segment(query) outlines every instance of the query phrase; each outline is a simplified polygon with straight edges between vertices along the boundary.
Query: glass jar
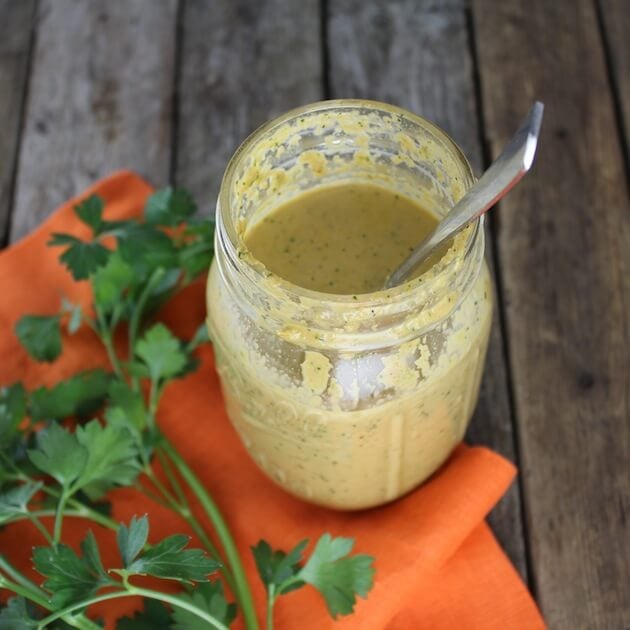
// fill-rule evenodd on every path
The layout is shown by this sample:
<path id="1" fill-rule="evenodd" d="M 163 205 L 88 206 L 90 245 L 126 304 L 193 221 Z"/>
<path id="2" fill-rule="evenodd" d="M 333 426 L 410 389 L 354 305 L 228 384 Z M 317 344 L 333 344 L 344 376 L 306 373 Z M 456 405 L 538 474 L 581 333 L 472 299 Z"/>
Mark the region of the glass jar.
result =
<path id="1" fill-rule="evenodd" d="M 461 441 L 476 404 L 491 322 L 492 296 L 490 277 L 484 259 L 484 235 L 481 220 L 458 234 L 442 258 L 420 276 L 396 288 L 363 295 L 334 295 L 307 290 L 277 277 L 250 255 L 243 241 L 247 229 L 287 200 L 315 187 L 345 181 L 375 183 L 411 197 L 436 215 L 443 215 L 475 181 L 467 160 L 451 139 L 431 122 L 396 107 L 371 101 L 339 100 L 316 103 L 290 112 L 264 125 L 247 139 L 229 162 L 220 190 L 217 208 L 216 253 L 207 284 L 208 325 L 229 417 L 253 459 L 279 486 L 308 501 L 339 509 L 359 509 L 386 503 L 410 491 L 433 473 Z"/>

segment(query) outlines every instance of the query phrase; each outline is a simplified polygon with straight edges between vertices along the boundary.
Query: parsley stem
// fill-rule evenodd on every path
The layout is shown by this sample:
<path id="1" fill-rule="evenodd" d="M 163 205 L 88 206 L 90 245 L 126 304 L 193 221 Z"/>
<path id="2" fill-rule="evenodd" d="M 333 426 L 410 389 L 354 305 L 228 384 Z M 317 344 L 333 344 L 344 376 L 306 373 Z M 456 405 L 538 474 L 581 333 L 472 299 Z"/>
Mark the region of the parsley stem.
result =
<path id="1" fill-rule="evenodd" d="M 48 530 L 44 526 L 41 522 L 36 514 L 30 511 L 26 511 L 26 516 L 28 519 L 40 532 L 49 545 L 53 545 L 53 540 Z"/>
<path id="2" fill-rule="evenodd" d="M 161 447 L 194 493 L 211 521 L 223 548 L 234 579 L 234 594 L 239 604 L 247 630 L 257 630 L 258 626 L 252 595 L 237 548 L 224 519 L 217 506 L 201 482 L 193 471 L 171 443 L 163 435 Z"/>
<path id="3" fill-rule="evenodd" d="M 162 495 L 166 500 L 167 506 L 179 511 L 182 506 L 156 475 L 152 468 L 149 465 L 144 471 L 146 476 Z"/>
<path id="4" fill-rule="evenodd" d="M 137 480 L 133 487 L 139 492 L 144 495 L 148 498 L 153 502 L 167 509 L 173 509 L 172 505 L 165 499 L 152 490 L 147 487 Z"/>
<path id="5" fill-rule="evenodd" d="M 12 567 L 4 557 L 0 556 L 0 569 L 12 578 L 15 582 L 12 582 L 0 574 L 0 588 L 8 590 L 37 604 L 46 610 L 50 610 L 50 605 L 48 595 L 33 583 Z M 84 630 L 101 630 L 99 626 L 87 618 L 82 615 L 73 616 L 71 615 L 65 615 L 61 618 L 69 625 Z"/>
<path id="6" fill-rule="evenodd" d="M 97 335 L 101 340 L 106 350 L 110 362 L 117 376 L 124 380 L 124 374 L 118 357 L 113 344 L 113 327 L 107 323 L 106 319 L 102 311 L 99 307 L 97 303 L 94 304 L 97 323 L 94 329 Z"/>
<path id="7" fill-rule="evenodd" d="M 95 596 L 80 602 L 74 603 L 54 613 L 39 621 L 38 625 L 36 626 L 37 630 L 44 630 L 51 623 L 71 613 L 76 610 L 85 608 L 93 604 L 105 601 L 135 596 L 139 596 L 159 601 L 184 610 L 207 622 L 210 626 L 219 630 L 230 630 L 220 621 L 195 605 L 176 596 L 152 590 L 129 585 L 125 590 L 110 592 L 100 595 Z"/>
<path id="8" fill-rule="evenodd" d="M 181 500 L 176 500 L 174 496 L 165 487 L 156 476 L 153 470 L 149 466 L 144 472 L 162 494 L 167 501 L 162 501 L 158 499 L 158 502 L 168 508 L 173 510 L 184 519 L 198 537 L 200 541 L 216 560 L 222 563 L 221 573 L 232 590 L 236 589 L 233 577 L 223 561 L 220 553 L 199 522 L 192 513 L 189 502 L 185 496 L 181 487 L 175 476 L 174 472 L 165 454 L 158 450 L 156 450 L 158 457 L 162 463 L 162 466 L 170 480 L 172 486 L 174 480 L 180 488 L 178 494 Z M 144 492 L 149 496 L 148 492 Z M 155 496 L 152 500 L 156 500 Z"/>
<path id="9" fill-rule="evenodd" d="M 12 469 L 15 472 L 7 474 L 5 471 L 0 471 L 0 480 L 4 480 L 27 481 L 33 481 L 33 479 L 21 471 L 9 457 L 4 453 L 0 450 L 0 458 L 8 468 Z"/>
<path id="10" fill-rule="evenodd" d="M 119 524 L 114 520 L 106 515 L 99 512 L 87 506 L 75 499 L 70 499 L 67 504 L 73 507 L 75 511 L 74 512 L 66 511 L 66 515 L 81 517 L 88 519 L 104 527 L 117 531 L 119 526 Z"/>
<path id="11" fill-rule="evenodd" d="M 69 498 L 66 504 L 74 508 L 74 511 L 66 510 L 64 516 L 69 516 L 85 518 L 112 530 L 117 531 L 119 525 L 116 521 L 73 498 Z M 24 473 L 0 453 L 0 459 L 4 459 L 17 473 L 4 476 L 5 479 L 27 482 L 35 482 L 34 478 Z M 57 498 L 61 497 L 61 492 L 53 488 L 43 485 L 39 489 L 49 496 Z M 29 512 L 39 518 L 47 516 L 56 516 L 58 510 L 38 510 Z M 30 517 L 24 513 L 23 517 L 10 519 L 12 523 Z"/>
<path id="12" fill-rule="evenodd" d="M 278 595 L 286 593 L 288 588 L 298 583 L 303 582 L 302 578 L 298 575 L 295 575 L 283 581 L 281 585 L 280 583 L 280 588 L 277 589 L 276 595 Z"/>
<path id="13" fill-rule="evenodd" d="M 111 329 L 114 330 L 118 323 L 122 314 L 122 308 L 123 302 L 119 300 L 115 305 L 112 313 L 111 320 Z"/>
<path id="14" fill-rule="evenodd" d="M 53 513 L 55 517 L 55 523 L 53 533 L 53 539 L 54 543 L 59 542 L 61 531 L 61 522 L 63 517 L 68 515 L 82 517 L 93 521 L 107 528 L 117 531 L 119 525 L 116 521 L 97 511 L 90 508 L 72 497 L 64 491 L 60 492 L 52 488 L 42 485 L 41 489 L 44 493 L 59 499 L 57 506 Z M 68 511 L 64 511 L 67 504 L 75 509 L 75 514 Z M 55 538 L 58 527 L 59 529 L 59 538 Z M 31 477 L 26 477 L 27 481 Z M 68 495 L 64 499 L 64 494 Z"/>
<path id="15" fill-rule="evenodd" d="M 235 583 L 229 569 L 225 564 L 219 551 L 191 511 L 190 506 L 184 495 L 182 502 L 175 499 L 173 496 L 155 476 L 152 470 L 150 475 L 148 470 L 144 470 L 147 476 L 162 493 L 162 497 L 157 495 L 146 487 L 141 485 L 137 485 L 138 491 L 144 494 L 150 499 L 166 508 L 174 511 L 189 525 L 202 544 L 221 565 L 220 571 L 228 585 L 234 592 L 235 588 Z"/>
<path id="16" fill-rule="evenodd" d="M 0 553 L 0 571 L 2 571 L 17 583 L 24 587 L 45 598 L 46 596 L 44 592 L 34 583 L 12 566 L 10 562 Z M 2 579 L 2 575 L 0 573 L 0 579 Z"/>
<path id="17" fill-rule="evenodd" d="M 99 331 L 94 320 L 87 315 L 83 313 L 83 320 L 87 325 L 95 334 L 99 335 Z"/>
<path id="18" fill-rule="evenodd" d="M 276 597 L 275 588 L 275 584 L 272 583 L 268 585 L 267 601 L 266 624 L 266 630 L 273 630 L 273 609 L 275 602 Z"/>
<path id="19" fill-rule="evenodd" d="M 107 352 L 108 357 L 111 364 L 115 372 L 118 377 L 124 380 L 124 375 L 118 358 L 116 352 L 114 348 L 111 333 L 112 332 L 103 330 L 99 335 L 104 346 Z"/>
<path id="20" fill-rule="evenodd" d="M 221 562 L 222 566 L 220 571 L 230 588 L 234 591 L 236 587 L 235 584 L 234 579 L 228 567 L 226 567 L 218 550 L 203 528 L 191 512 L 188 509 L 188 513 L 180 513 L 180 514 L 188 524 L 204 546 L 217 561 Z"/>
<path id="21" fill-rule="evenodd" d="M 93 514 L 90 510 L 74 509 L 65 509 L 64 518 L 81 518 L 95 522 L 115 531 L 118 527 L 118 524 L 103 515 L 99 515 L 101 518 L 97 520 L 93 518 Z M 43 518 L 56 516 L 56 510 L 50 509 L 48 510 L 36 510 L 26 513 L 17 515 L 4 522 L 7 523 L 14 523 L 26 520 L 32 520 L 32 517 Z M 46 538 L 52 545 L 52 537 Z M 68 506 L 72 503 L 68 501 Z"/>
<path id="22" fill-rule="evenodd" d="M 129 361 L 133 360 L 138 332 L 146 304 L 152 293 L 164 276 L 166 272 L 164 268 L 158 267 L 153 272 L 149 278 L 144 288 L 140 294 L 133 310 L 128 329 L 128 345 Z M 131 378 L 135 390 L 138 388 L 138 379 L 135 376 Z"/>
<path id="23" fill-rule="evenodd" d="M 45 596 L 32 589 L 26 587 L 14 582 L 12 582 L 0 574 L 0 588 L 9 590 L 17 595 L 24 597 L 49 610 L 49 604 Z"/>
<path id="24" fill-rule="evenodd" d="M 71 614 L 65 615 L 61 618 L 64 622 L 73 627 L 75 627 L 81 630 L 102 630 L 102 627 L 98 624 L 92 621 L 81 612 L 80 614 L 72 615 Z"/>
<path id="25" fill-rule="evenodd" d="M 156 450 L 157 455 L 162 463 L 162 467 L 170 481 L 171 486 L 175 486 L 179 501 L 172 495 L 155 475 L 154 471 L 150 468 L 145 469 L 145 473 L 163 495 L 166 500 L 165 502 L 149 493 L 145 488 L 141 489 L 149 497 L 168 508 L 173 510 L 183 518 L 193 531 L 203 545 L 217 561 L 222 564 L 220 571 L 228 585 L 234 592 L 235 588 L 235 581 L 229 569 L 225 564 L 219 551 L 192 512 L 189 503 L 166 455 L 159 450 Z"/>
<path id="26" fill-rule="evenodd" d="M 174 490 L 179 500 L 181 505 L 188 505 L 188 501 L 176 474 L 164 453 L 158 449 L 156 453 L 164 472 L 168 479 L 171 486 Z"/>
<path id="27" fill-rule="evenodd" d="M 64 489 L 59 498 L 56 510 L 53 533 L 53 544 L 55 545 L 59 543 L 61 539 L 63 519 L 65 507 L 70 495 L 67 489 Z"/>
<path id="28" fill-rule="evenodd" d="M 157 413 L 157 409 L 161 392 L 157 382 L 155 379 L 151 379 L 149 397 L 148 409 L 149 413 L 147 416 L 147 423 L 152 430 L 155 428 L 155 414 Z"/>
<path id="29" fill-rule="evenodd" d="M 66 504 L 74 508 L 75 512 L 66 511 L 65 516 L 73 516 L 85 518 L 112 530 L 117 531 L 119 524 L 109 517 L 93 509 L 73 498 L 69 498 Z M 60 492 L 47 486 L 44 486 L 40 488 L 44 493 L 54 497 L 59 498 L 61 494 Z M 56 510 L 47 513 L 41 512 L 36 512 L 39 516 L 56 515 Z M 27 480 L 31 478 L 26 477 Z"/>

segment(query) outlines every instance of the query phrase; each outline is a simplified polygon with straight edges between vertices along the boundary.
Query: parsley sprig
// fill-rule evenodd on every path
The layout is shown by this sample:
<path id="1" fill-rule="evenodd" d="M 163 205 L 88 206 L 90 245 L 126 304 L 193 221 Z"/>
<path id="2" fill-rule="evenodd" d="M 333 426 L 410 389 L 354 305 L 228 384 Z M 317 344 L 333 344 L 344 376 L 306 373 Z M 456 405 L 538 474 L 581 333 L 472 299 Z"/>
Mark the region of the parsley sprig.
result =
<path id="1" fill-rule="evenodd" d="M 279 595 L 285 594 L 309 584 L 317 589 L 323 596 L 331 616 L 335 618 L 338 614 L 345 615 L 353 612 L 357 594 L 365 598 L 372 585 L 374 572 L 372 565 L 373 558 L 364 554 L 349 556 L 355 542 L 349 538 L 333 538 L 328 534 L 323 534 L 317 542 L 311 555 L 305 564 L 301 564 L 303 551 L 308 545 L 308 539 L 303 540 L 287 553 L 280 550 L 273 551 L 266 541 L 260 541 L 252 550 L 260 576 L 265 585 L 267 594 L 267 629 L 273 628 L 273 608 Z"/>
<path id="2" fill-rule="evenodd" d="M 120 525 L 117 539 L 121 562 L 121 567 L 105 570 L 97 541 L 90 530 L 81 544 L 81 553 L 77 554 L 72 548 L 63 544 L 34 548 L 33 560 L 36 571 L 47 577 L 40 590 L 46 599 L 37 603 L 53 611 L 45 616 L 30 611 L 23 596 L 11 599 L 8 606 L 0 614 L 0 628 L 11 622 L 13 629 L 23 627 L 41 629 L 48 628 L 58 620 L 63 619 L 70 625 L 87 628 L 92 622 L 75 613 L 95 603 L 132 596 L 141 596 L 149 600 L 168 603 L 178 615 L 184 614 L 208 626 L 222 630 L 227 630 L 228 611 L 235 610 L 226 600 L 220 587 L 215 586 L 213 591 L 220 600 L 211 609 L 188 594 L 176 596 L 133 584 L 130 579 L 136 576 L 147 576 L 189 584 L 195 584 L 208 581 L 210 575 L 219 568 L 219 564 L 200 549 L 187 549 L 188 537 L 181 535 L 169 536 L 148 547 L 149 522 L 147 516 L 131 519 L 129 526 Z M 11 588 L 6 579 L 0 576 L 0 585 Z"/>
<path id="3" fill-rule="evenodd" d="M 73 375 L 52 387 L 29 391 L 19 382 L 0 389 L 0 525 L 29 521 L 37 528 L 48 545 L 33 550 L 33 565 L 46 579 L 39 587 L 0 554 L 0 586 L 16 594 L 0 612 L 0 628 L 59 628 L 68 626 L 91 630 L 102 627 L 84 614 L 92 603 L 136 595 L 145 597 L 144 610 L 117 622 L 121 630 L 148 628 L 228 628 L 239 610 L 248 629 L 259 627 L 251 592 L 233 537 L 216 503 L 188 464 L 160 429 L 155 419 L 165 387 L 197 368 L 196 348 L 208 339 L 202 324 L 191 339 L 183 340 L 155 317 L 164 302 L 207 270 L 213 255 L 213 223 L 195 218 L 196 206 L 188 192 L 167 187 L 149 197 L 142 218 L 123 221 L 106 220 L 103 199 L 92 195 L 75 207 L 76 214 L 92 235 L 85 241 L 72 234 L 54 234 L 48 245 L 61 248 L 60 259 L 76 281 L 89 281 L 94 301 L 88 309 L 63 298 L 57 313 L 26 315 L 17 323 L 15 334 L 34 360 L 52 363 L 63 351 L 64 339 L 85 326 L 92 330 L 107 352 L 112 372 L 94 368 Z M 365 597 L 373 581 L 372 557 L 352 554 L 353 540 L 322 535 L 304 562 L 305 540 L 288 553 L 273 550 L 264 540 L 251 549 L 268 594 L 267 627 L 273 627 L 273 608 L 279 596 L 309 584 L 321 593 L 332 616 L 352 613 L 357 595 Z M 149 545 L 149 521 L 145 515 L 123 525 L 111 518 L 107 496 L 116 487 L 131 487 L 178 514 L 195 534 L 205 549 L 187 549 L 188 537 L 177 533 Z M 78 553 L 63 542 L 64 523 L 67 518 L 85 519 L 116 532 L 121 566 L 104 569 L 95 537 L 89 531 Z M 175 595 L 138 586 L 132 580 L 141 574 L 179 582 L 184 590 Z M 188 497 L 193 494 L 213 526 L 209 533 L 193 511 Z M 237 601 L 228 603 L 220 580 L 206 581 L 217 570 Z M 120 343 L 121 332 L 128 338 L 124 348 Z"/>

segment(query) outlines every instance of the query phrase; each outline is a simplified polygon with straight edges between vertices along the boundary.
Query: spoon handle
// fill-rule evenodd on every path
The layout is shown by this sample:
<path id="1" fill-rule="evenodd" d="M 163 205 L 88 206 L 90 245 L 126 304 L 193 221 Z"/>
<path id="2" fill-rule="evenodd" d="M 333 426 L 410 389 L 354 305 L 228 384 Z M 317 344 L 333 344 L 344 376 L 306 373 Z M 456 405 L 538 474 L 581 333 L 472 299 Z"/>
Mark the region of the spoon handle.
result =
<path id="1" fill-rule="evenodd" d="M 481 177 L 440 222 L 429 236 L 415 248 L 405 260 L 389 277 L 385 287 L 389 288 L 402 284 L 439 244 L 456 234 L 472 221 L 482 215 L 503 197 L 515 186 L 530 168 L 534 160 L 543 114 L 543 103 L 535 102 L 526 119 L 501 153 Z"/>

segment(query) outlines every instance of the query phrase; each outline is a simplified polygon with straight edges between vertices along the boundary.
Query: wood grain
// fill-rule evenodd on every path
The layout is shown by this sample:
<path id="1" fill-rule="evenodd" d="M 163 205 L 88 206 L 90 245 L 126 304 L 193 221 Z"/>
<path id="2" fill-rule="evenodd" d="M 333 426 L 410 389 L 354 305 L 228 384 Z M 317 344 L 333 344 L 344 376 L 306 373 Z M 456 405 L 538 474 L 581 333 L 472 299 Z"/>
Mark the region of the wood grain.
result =
<path id="1" fill-rule="evenodd" d="M 358 0 L 328 0 L 330 85 L 334 98 L 373 98 L 405 107 L 436 122 L 450 134 L 462 148 L 477 172 L 481 167 L 481 157 L 476 119 L 472 63 L 466 30 L 465 15 L 458 2 L 443 2 L 444 8 L 437 9 L 442 3 L 412 0 L 396 0 L 385 3 L 371 3 Z"/>
<path id="2" fill-rule="evenodd" d="M 329 0 L 329 48 L 331 92 L 334 97 L 372 98 L 401 105 L 434 121 L 447 131 L 463 149 L 477 173 L 483 168 L 475 98 L 472 60 L 463 3 L 438 3 L 397 0 L 386 3 L 365 3 L 360 0 Z M 468 442 L 487 445 L 512 460 L 516 460 L 499 316 L 495 313 L 486 369 L 479 403 L 467 437 Z M 489 520 L 499 540 L 523 577 L 527 574 L 518 484 L 514 484 L 501 502 L 490 515 Z M 492 245 L 488 238 L 487 245 L 489 251 Z"/>
<path id="3" fill-rule="evenodd" d="M 38 26 L 22 147 L 18 167 L 15 205 L 11 226 L 11 240 L 17 239 L 34 227 L 61 202 L 114 169 L 130 167 L 157 184 L 166 183 L 169 173 L 171 138 L 171 116 L 176 24 L 176 0 L 91 0 L 43 0 L 40 5 Z"/>
<path id="4" fill-rule="evenodd" d="M 304 0 L 298 3 L 287 0 L 270 0 L 263 3 L 252 0 L 216 0 L 209 4 L 206 0 L 188 0 L 183 9 L 177 150 L 175 176 L 177 182 L 189 189 L 202 205 L 205 215 L 213 212 L 223 172 L 232 153 L 251 131 L 270 118 L 290 109 L 322 98 L 322 57 L 320 39 L 319 3 L 315 0 Z"/>
<path id="5" fill-rule="evenodd" d="M 627 154 L 630 154 L 630 16 L 630 5 L 627 0 L 599 0 L 599 4 L 611 65 L 611 69 L 617 91 Z"/>
<path id="6" fill-rule="evenodd" d="M 10 213 L 14 171 L 17 155 L 21 125 L 21 117 L 25 93 L 28 80 L 28 61 L 30 53 L 35 6 L 34 0 L 19 2 L 12 0 L 0 0 L 0 20 L 3 35 L 0 39 L 0 246 L 6 239 Z"/>
<path id="7" fill-rule="evenodd" d="M 485 121 L 490 144 L 496 154 L 535 98 L 545 101 L 546 115 L 537 165 L 527 179 L 501 204 L 499 240 L 516 411 L 519 426 L 533 573 L 543 612 L 551 628 L 630 628 L 630 405 L 630 206 L 594 4 L 589 0 L 570 2 L 474 0 L 473 8 L 482 82 Z"/>

